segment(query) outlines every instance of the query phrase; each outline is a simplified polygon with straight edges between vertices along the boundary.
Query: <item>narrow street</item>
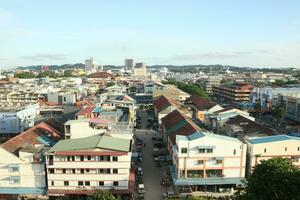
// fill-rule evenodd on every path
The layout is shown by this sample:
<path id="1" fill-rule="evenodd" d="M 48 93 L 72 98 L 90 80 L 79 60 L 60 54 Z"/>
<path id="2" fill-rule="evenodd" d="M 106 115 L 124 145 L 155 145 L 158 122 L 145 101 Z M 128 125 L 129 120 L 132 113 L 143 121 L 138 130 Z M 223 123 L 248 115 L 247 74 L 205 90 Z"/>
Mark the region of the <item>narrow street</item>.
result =
<path id="1" fill-rule="evenodd" d="M 141 129 L 137 129 L 136 133 L 136 137 L 143 139 L 146 145 L 143 150 L 142 152 L 143 156 L 142 166 L 144 171 L 144 183 L 146 192 L 145 195 L 145 200 L 158 200 L 163 199 L 162 193 L 166 191 L 165 190 L 161 185 L 161 181 L 164 173 L 164 168 L 162 167 L 156 167 L 155 164 L 152 154 L 153 153 L 153 149 L 152 138 L 154 131 L 146 129 L 147 125 L 147 120 L 148 116 L 147 112 L 143 111 L 140 111 L 139 113 L 141 117 L 142 121 Z"/>

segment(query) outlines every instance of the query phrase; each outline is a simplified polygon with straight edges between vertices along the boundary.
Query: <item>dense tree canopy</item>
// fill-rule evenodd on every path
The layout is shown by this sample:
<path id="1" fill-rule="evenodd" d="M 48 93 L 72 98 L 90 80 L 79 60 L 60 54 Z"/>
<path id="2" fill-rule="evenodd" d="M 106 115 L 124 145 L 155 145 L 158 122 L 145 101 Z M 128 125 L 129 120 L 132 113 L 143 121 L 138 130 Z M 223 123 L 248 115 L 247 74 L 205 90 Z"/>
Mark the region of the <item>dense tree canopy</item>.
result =
<path id="1" fill-rule="evenodd" d="M 53 78 L 57 78 L 57 74 L 53 71 L 41 71 L 37 76 L 36 78 L 43 78 L 48 77 Z"/>
<path id="2" fill-rule="evenodd" d="M 178 81 L 171 79 L 170 79 L 167 81 L 162 83 L 166 84 L 170 84 L 178 86 L 176 87 L 178 88 L 189 94 L 193 95 L 197 95 L 201 97 L 208 98 L 208 96 L 204 89 L 199 84 L 195 83 L 188 84 L 183 82 Z"/>
<path id="3" fill-rule="evenodd" d="M 33 73 L 29 72 L 24 72 L 20 73 L 15 74 L 15 76 L 14 77 L 22 79 L 26 79 L 35 78 L 35 75 Z"/>
<path id="4" fill-rule="evenodd" d="M 115 197 L 111 192 L 107 191 L 100 191 L 96 193 L 95 193 L 91 196 L 88 197 L 87 200 L 120 200 L 120 198 L 119 197 Z"/>
<path id="5" fill-rule="evenodd" d="M 285 158 L 274 158 L 264 161 L 260 164 L 256 166 L 252 174 L 248 180 L 248 184 L 246 190 L 245 199 L 248 200 L 293 200 L 300 199 L 300 192 L 299 188 L 300 184 L 300 171 L 296 167 L 292 165 L 289 159 Z"/>

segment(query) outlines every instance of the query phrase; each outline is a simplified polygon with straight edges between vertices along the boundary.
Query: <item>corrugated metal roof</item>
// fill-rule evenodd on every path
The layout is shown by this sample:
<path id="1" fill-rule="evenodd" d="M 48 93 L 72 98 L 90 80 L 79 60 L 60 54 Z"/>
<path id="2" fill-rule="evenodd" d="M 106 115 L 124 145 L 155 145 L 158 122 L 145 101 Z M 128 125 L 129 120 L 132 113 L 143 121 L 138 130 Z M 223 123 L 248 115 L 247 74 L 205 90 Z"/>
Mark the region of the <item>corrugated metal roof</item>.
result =
<path id="1" fill-rule="evenodd" d="M 251 138 L 247 140 L 252 144 L 257 144 L 266 143 L 282 141 L 291 140 L 298 140 L 300 143 L 300 138 L 286 135 L 273 135 L 275 136 L 270 136 L 255 138 Z"/>
<path id="2" fill-rule="evenodd" d="M 94 135 L 89 137 L 74 139 L 66 140 L 62 140 L 60 141 L 49 150 L 48 153 L 60 152 L 67 151 L 86 150 L 98 148 L 102 149 L 106 149 L 118 151 L 123 151 L 128 152 L 130 149 L 130 140 L 126 139 L 117 138 L 109 136 Z"/>

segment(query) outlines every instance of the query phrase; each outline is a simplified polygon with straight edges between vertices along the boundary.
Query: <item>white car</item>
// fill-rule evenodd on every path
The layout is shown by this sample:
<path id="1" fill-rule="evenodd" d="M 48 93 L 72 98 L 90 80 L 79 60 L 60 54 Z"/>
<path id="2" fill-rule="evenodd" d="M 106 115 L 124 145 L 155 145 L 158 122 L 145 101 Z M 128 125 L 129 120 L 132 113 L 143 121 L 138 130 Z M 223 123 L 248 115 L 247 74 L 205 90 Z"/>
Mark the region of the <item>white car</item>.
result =
<path id="1" fill-rule="evenodd" d="M 138 184 L 138 193 L 141 194 L 145 193 L 145 189 L 144 184 Z"/>

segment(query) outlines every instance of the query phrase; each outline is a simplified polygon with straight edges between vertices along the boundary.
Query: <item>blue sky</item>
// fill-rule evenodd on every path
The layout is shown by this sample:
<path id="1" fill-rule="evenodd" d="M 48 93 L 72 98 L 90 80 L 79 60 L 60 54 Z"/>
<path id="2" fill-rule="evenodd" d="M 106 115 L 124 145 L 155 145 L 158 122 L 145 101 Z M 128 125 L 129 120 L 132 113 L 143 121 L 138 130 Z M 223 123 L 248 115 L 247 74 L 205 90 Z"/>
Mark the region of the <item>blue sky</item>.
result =
<path id="1" fill-rule="evenodd" d="M 13 67 L 19 65 L 54 64 L 59 64 L 83 62 L 87 57 L 94 57 L 99 65 L 109 64 L 122 65 L 125 57 L 132 57 L 137 61 L 144 62 L 149 65 L 158 64 L 219 64 L 240 66 L 267 67 L 300 67 L 300 1 L 284 0 L 253 0 L 249 1 L 227 0 L 154 0 L 149 1 L 139 0 L 109 0 L 53 0 L 49 1 L 35 0 L 0 0 L 0 67 Z"/>

